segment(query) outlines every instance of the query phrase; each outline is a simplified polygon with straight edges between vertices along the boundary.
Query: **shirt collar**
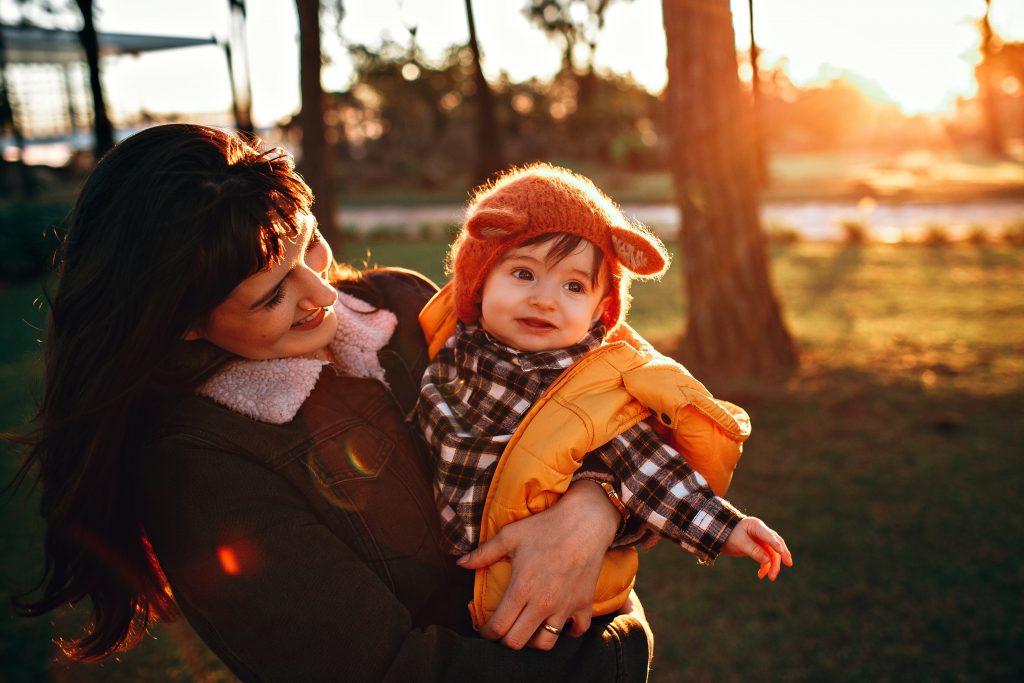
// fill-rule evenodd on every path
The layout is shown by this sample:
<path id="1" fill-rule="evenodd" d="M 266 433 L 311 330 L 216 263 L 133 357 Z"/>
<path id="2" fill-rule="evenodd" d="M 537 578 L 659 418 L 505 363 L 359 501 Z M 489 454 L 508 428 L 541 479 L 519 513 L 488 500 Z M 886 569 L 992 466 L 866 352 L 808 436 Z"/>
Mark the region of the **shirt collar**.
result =
<path id="1" fill-rule="evenodd" d="M 567 348 L 533 352 L 516 349 L 498 340 L 479 325 L 464 325 L 459 323 L 459 333 L 468 343 L 482 351 L 494 354 L 527 372 L 538 370 L 562 370 L 574 364 L 589 352 L 601 346 L 606 332 L 606 326 L 599 320 L 579 342 Z"/>

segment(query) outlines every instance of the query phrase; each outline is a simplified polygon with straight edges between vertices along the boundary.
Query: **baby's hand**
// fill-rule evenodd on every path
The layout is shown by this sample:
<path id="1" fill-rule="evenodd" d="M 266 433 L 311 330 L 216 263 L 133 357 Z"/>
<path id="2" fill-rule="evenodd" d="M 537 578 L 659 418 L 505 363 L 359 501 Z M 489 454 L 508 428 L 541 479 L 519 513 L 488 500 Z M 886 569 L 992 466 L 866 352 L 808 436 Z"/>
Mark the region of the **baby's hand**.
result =
<path id="1" fill-rule="evenodd" d="M 792 556 L 783 538 L 759 519 L 754 517 L 746 517 L 739 522 L 724 543 L 721 553 L 733 556 L 748 556 L 760 564 L 757 578 L 762 579 L 766 576 L 772 581 L 776 579 L 783 564 L 788 567 L 794 566 Z"/>

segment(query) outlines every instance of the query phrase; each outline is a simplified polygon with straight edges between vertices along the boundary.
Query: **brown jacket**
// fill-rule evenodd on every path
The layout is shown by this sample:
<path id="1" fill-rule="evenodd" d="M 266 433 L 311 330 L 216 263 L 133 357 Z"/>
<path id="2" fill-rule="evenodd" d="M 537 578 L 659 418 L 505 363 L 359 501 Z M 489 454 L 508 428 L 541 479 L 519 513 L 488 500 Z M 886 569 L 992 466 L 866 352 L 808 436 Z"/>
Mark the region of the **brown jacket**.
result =
<path id="1" fill-rule="evenodd" d="M 391 392 L 377 380 L 349 377 L 325 370 L 294 419 L 281 425 L 258 422 L 196 395 L 171 404 L 149 450 L 139 457 L 138 484 L 140 511 L 155 552 L 184 615 L 212 650 L 244 681 L 608 680 L 645 681 L 649 653 L 643 625 L 625 615 L 600 621 L 581 639 L 561 638 L 554 652 L 513 651 L 473 635 L 464 607 L 473 574 L 458 569 L 441 550 L 426 455 L 402 418 L 414 402 L 427 354 L 415 316 L 435 288 L 409 271 L 385 270 L 369 275 L 382 296 L 381 305 L 395 312 L 399 324 L 390 342 L 379 354 Z"/>

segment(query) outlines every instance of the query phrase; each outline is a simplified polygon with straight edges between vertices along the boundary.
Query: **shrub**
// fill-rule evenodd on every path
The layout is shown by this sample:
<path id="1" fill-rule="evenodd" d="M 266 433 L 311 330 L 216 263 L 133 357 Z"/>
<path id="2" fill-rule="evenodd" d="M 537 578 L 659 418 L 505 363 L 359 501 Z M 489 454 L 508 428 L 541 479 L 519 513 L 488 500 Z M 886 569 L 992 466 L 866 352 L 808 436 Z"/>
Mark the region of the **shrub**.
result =
<path id="1" fill-rule="evenodd" d="M 802 241 L 802 235 L 796 228 L 784 223 L 771 223 L 766 228 L 765 232 L 768 242 L 772 244 L 785 245 L 791 245 L 796 244 Z"/>
<path id="2" fill-rule="evenodd" d="M 416 239 L 423 241 L 449 241 L 453 239 L 460 229 L 459 225 L 446 221 L 437 221 L 435 222 L 426 222 L 419 224 L 416 233 Z"/>
<path id="3" fill-rule="evenodd" d="M 1009 246 L 1018 247 L 1024 247 L 1024 222 L 1018 222 L 1005 227 L 1002 233 L 1002 241 Z"/>
<path id="4" fill-rule="evenodd" d="M 381 224 L 371 227 L 367 234 L 376 240 L 387 241 L 409 241 L 411 237 L 409 227 L 403 224 Z"/>
<path id="5" fill-rule="evenodd" d="M 945 225 L 939 224 L 930 224 L 925 227 L 921 240 L 923 244 L 933 247 L 941 247 L 949 245 L 951 241 L 949 230 Z"/>
<path id="6" fill-rule="evenodd" d="M 970 227 L 966 236 L 966 241 L 973 246 L 987 246 L 991 241 L 991 236 L 987 228 L 982 225 L 974 225 Z"/>
<path id="7" fill-rule="evenodd" d="M 843 243 L 850 245 L 865 245 L 869 240 L 869 232 L 867 224 L 863 220 L 857 219 L 845 219 L 840 222 L 840 227 L 843 233 Z"/>

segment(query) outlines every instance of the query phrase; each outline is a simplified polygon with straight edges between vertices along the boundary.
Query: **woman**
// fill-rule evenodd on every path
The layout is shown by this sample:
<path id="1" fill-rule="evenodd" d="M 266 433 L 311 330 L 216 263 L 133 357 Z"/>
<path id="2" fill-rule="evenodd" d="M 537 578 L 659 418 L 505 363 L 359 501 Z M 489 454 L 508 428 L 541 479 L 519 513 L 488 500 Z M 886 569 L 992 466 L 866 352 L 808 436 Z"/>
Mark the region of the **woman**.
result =
<path id="1" fill-rule="evenodd" d="M 412 405 L 427 356 L 415 316 L 435 287 L 409 271 L 340 272 L 314 226 L 310 192 L 282 151 L 260 153 L 231 134 L 199 126 L 169 124 L 139 133 L 110 151 L 86 182 L 73 211 L 46 343 L 46 386 L 25 468 L 38 465 L 47 527 L 45 573 L 38 598 L 20 597 L 22 614 L 39 614 L 89 596 L 93 609 L 93 629 L 66 649 L 79 659 L 101 659 L 137 641 L 150 619 L 180 610 L 216 654 L 244 680 L 637 680 L 646 676 L 650 635 L 639 609 L 590 625 L 589 606 L 603 554 L 619 523 L 618 513 L 596 484 L 579 481 L 552 510 L 519 522 L 454 566 L 441 551 L 425 456 L 402 420 Z M 470 631 L 466 608 L 472 571 L 506 555 L 513 557 L 514 577 L 506 598 L 479 638 Z M 572 617 L 572 631 L 560 636 L 556 626 Z"/>

